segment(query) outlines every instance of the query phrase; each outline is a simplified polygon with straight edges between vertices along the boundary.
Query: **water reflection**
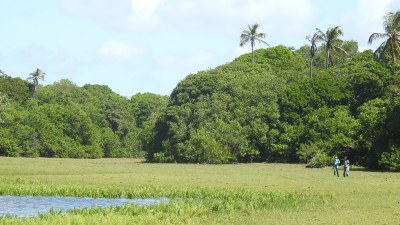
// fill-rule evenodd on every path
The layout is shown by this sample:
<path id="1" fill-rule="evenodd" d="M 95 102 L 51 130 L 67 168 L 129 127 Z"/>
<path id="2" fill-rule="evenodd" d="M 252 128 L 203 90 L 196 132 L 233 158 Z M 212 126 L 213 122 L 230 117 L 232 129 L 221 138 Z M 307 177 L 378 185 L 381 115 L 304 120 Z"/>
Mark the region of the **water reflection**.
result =
<path id="1" fill-rule="evenodd" d="M 32 217 L 41 213 L 45 213 L 51 210 L 65 212 L 69 210 L 80 208 L 100 207 L 119 206 L 130 203 L 141 205 L 148 205 L 165 202 L 169 202 L 167 198 L 136 199 L 126 199 L 122 198 L 118 199 L 96 198 L 65 197 L 47 196 L 0 196 L 0 218 L 9 215 L 20 217 Z"/>

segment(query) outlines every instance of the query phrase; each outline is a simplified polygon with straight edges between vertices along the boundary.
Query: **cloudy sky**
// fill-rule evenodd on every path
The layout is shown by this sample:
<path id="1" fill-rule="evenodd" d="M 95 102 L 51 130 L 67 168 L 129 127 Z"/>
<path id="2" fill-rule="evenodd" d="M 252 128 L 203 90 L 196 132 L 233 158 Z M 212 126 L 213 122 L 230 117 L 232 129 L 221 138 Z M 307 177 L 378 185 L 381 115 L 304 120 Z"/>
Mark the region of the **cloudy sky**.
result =
<path id="1" fill-rule="evenodd" d="M 139 92 L 150 92 L 165 95 L 169 95 L 178 82 L 190 74 L 229 62 L 239 55 L 250 51 L 250 46 L 239 47 L 239 35 L 249 24 L 260 23 L 259 31 L 267 34 L 266 39 L 270 46 L 283 45 L 297 48 L 307 43 L 305 37 L 314 33 L 317 27 L 325 31 L 328 27 L 340 26 L 344 33 L 343 39 L 357 41 L 361 50 L 377 47 L 366 44 L 370 33 L 382 32 L 383 15 L 400 10 L 400 3 L 396 0 L 203 0 L 30 0 L 0 0 L 0 69 L 10 76 L 25 78 L 38 67 L 47 73 L 43 85 L 51 84 L 62 79 L 68 79 L 80 86 L 87 84 L 98 84 L 107 85 L 118 94 L 129 97 Z"/>

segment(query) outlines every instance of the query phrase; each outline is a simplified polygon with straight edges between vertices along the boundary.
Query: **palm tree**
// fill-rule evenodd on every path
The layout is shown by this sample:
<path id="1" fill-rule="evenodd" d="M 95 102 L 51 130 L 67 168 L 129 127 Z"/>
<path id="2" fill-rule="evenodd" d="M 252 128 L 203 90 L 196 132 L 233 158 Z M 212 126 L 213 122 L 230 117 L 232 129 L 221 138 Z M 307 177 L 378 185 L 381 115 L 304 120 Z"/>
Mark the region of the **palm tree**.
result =
<path id="1" fill-rule="evenodd" d="M 387 14 L 384 18 L 384 24 L 383 22 L 385 33 L 373 33 L 369 38 L 368 43 L 370 44 L 377 39 L 381 39 L 385 38 L 386 40 L 378 47 L 374 53 L 376 58 L 381 61 L 383 59 L 383 55 L 387 52 L 391 55 L 391 61 L 393 72 L 395 72 L 396 59 L 400 54 L 400 10 L 395 13 L 391 12 Z"/>
<path id="2" fill-rule="evenodd" d="M 36 70 L 29 74 L 30 76 L 26 79 L 31 80 L 32 80 L 34 85 L 34 93 L 38 92 L 37 91 L 37 89 L 39 84 L 39 80 L 44 80 L 44 78 L 46 74 L 46 73 L 41 70 L 37 68 Z"/>
<path id="3" fill-rule="evenodd" d="M 313 62 L 315 55 L 315 54 L 317 50 L 317 46 L 316 44 L 319 38 L 318 39 L 319 35 L 317 31 L 312 37 L 308 36 L 305 38 L 310 41 L 311 44 L 310 49 L 310 59 L 311 57 L 310 64 L 310 76 L 312 79 L 312 72 Z"/>
<path id="4" fill-rule="evenodd" d="M 326 46 L 326 60 L 325 64 L 326 70 L 328 67 L 328 61 L 332 67 L 334 65 L 333 61 L 332 56 L 335 51 L 339 51 L 343 52 L 347 54 L 347 52 L 338 45 L 343 41 L 338 37 L 343 35 L 343 33 L 340 27 L 338 26 L 337 26 L 333 28 L 327 28 L 329 29 L 325 33 L 320 30 L 321 29 L 316 28 L 317 32 L 316 31 L 317 36 L 317 40 L 320 41 L 325 42 Z"/>
<path id="5" fill-rule="evenodd" d="M 254 62 L 254 50 L 255 42 L 256 40 L 261 43 L 266 44 L 268 47 L 269 45 L 264 41 L 266 34 L 264 33 L 258 33 L 257 30 L 259 26 L 257 23 L 253 25 L 248 25 L 248 30 L 243 30 L 240 36 L 241 40 L 240 41 L 240 45 L 241 47 L 250 42 L 252 50 L 252 65 Z"/>

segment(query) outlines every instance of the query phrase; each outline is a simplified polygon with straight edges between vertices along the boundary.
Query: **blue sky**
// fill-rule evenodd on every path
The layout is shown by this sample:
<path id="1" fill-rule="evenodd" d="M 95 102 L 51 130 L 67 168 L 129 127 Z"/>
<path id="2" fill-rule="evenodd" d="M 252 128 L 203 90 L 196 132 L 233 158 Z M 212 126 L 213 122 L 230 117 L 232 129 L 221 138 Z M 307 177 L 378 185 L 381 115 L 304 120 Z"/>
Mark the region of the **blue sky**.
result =
<path id="1" fill-rule="evenodd" d="M 266 40 L 271 47 L 281 44 L 297 48 L 307 43 L 305 37 L 314 33 L 317 27 L 325 31 L 328 27 L 340 26 L 345 34 L 341 39 L 357 41 L 361 50 L 370 48 L 374 49 L 379 43 L 368 45 L 367 41 L 370 34 L 382 31 L 383 15 L 400 10 L 400 4 L 394 0 L 253 0 L 40 0 L 33 1 L 21 0 L 0 0 L 0 26 L 1 30 L 0 43 L 0 69 L 9 75 L 26 79 L 31 72 L 38 68 L 46 72 L 45 85 L 54 83 L 62 79 L 68 79 L 80 86 L 87 84 L 98 84 L 107 85 L 118 94 L 128 97 L 140 92 L 148 92 L 165 95 L 169 95 L 178 82 L 188 75 L 229 62 L 240 55 L 250 51 L 250 46 L 239 47 L 239 35 L 249 24 L 260 23 L 259 31 L 267 34 Z"/>

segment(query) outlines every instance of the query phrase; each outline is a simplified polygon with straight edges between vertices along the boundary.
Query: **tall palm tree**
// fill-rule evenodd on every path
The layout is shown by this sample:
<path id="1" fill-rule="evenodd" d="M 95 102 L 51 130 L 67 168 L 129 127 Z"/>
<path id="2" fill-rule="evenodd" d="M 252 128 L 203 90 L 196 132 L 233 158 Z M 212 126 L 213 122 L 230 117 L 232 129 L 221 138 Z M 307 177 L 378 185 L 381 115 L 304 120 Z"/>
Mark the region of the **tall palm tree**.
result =
<path id="1" fill-rule="evenodd" d="M 32 80 L 34 85 L 34 93 L 38 92 L 37 91 L 37 89 L 39 84 L 39 80 L 44 80 L 44 78 L 46 74 L 46 73 L 41 70 L 37 68 L 36 70 L 29 74 L 30 76 L 26 79 L 31 80 Z"/>
<path id="2" fill-rule="evenodd" d="M 252 50 L 252 65 L 254 62 L 254 53 L 255 41 L 265 44 L 268 46 L 270 46 L 264 41 L 266 34 L 264 33 L 258 33 L 257 28 L 258 30 L 259 25 L 257 23 L 253 25 L 248 25 L 248 30 L 243 30 L 240 36 L 240 45 L 241 47 L 250 42 Z"/>
<path id="3" fill-rule="evenodd" d="M 375 56 L 378 60 L 382 60 L 383 55 L 386 53 L 390 54 L 393 73 L 395 70 L 396 58 L 400 56 L 400 10 L 395 13 L 391 12 L 387 14 L 384 18 L 384 24 L 383 22 L 385 33 L 373 33 L 369 38 L 368 42 L 370 45 L 374 41 L 378 39 L 385 39 L 385 41 L 377 48 L 375 52 Z"/>
<path id="4" fill-rule="evenodd" d="M 320 29 L 316 28 L 317 32 L 317 40 L 320 41 L 324 42 L 326 45 L 326 58 L 325 67 L 327 70 L 328 66 L 328 61 L 331 66 L 333 66 L 333 61 L 332 56 L 335 51 L 339 51 L 343 52 L 347 54 L 347 52 L 342 48 L 338 45 L 343 41 L 338 37 L 343 35 L 343 33 L 340 27 L 336 26 L 337 27 L 329 28 L 327 29 L 326 33 L 322 32 Z"/>
<path id="5" fill-rule="evenodd" d="M 310 76 L 312 79 L 312 72 L 313 62 L 315 55 L 315 54 L 317 50 L 317 46 L 316 44 L 319 38 L 319 35 L 317 31 L 312 37 L 308 36 L 305 38 L 310 41 L 311 44 L 310 49 L 310 59 L 311 57 L 310 64 Z"/>

